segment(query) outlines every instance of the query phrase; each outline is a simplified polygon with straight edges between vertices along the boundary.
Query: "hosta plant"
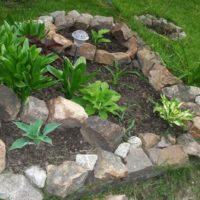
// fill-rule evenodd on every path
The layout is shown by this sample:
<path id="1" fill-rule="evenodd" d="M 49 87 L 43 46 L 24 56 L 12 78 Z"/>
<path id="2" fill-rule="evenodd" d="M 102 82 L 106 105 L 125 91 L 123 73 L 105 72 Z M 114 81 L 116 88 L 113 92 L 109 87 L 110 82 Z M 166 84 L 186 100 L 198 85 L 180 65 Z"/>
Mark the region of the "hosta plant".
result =
<path id="1" fill-rule="evenodd" d="M 51 66 L 48 66 L 48 69 L 51 74 L 57 78 L 60 82 L 62 86 L 63 91 L 66 97 L 66 98 L 70 99 L 90 80 L 94 77 L 94 74 L 87 74 L 86 69 L 87 65 L 86 64 L 86 60 L 84 57 L 80 57 L 75 63 L 76 64 L 72 64 L 70 60 L 67 58 L 64 59 L 64 61 L 63 70 L 59 70 Z"/>
<path id="2" fill-rule="evenodd" d="M 95 46 L 97 46 L 101 43 L 110 43 L 111 41 L 109 39 L 105 38 L 105 34 L 109 33 L 111 31 L 107 29 L 101 29 L 98 31 L 91 30 L 93 31 L 91 31 L 92 35 L 92 41 Z"/>
<path id="3" fill-rule="evenodd" d="M 47 143 L 52 145 L 52 139 L 47 135 L 56 129 L 56 128 L 61 125 L 57 123 L 50 123 L 46 125 L 42 131 L 41 130 L 43 123 L 43 122 L 40 118 L 33 123 L 32 124 L 28 124 L 21 122 L 15 122 L 15 125 L 24 132 L 23 135 L 23 137 L 18 139 L 11 145 L 10 150 L 19 149 L 20 149 L 28 145 L 29 145 L 33 144 L 38 145 L 42 142 Z"/>
<path id="4" fill-rule="evenodd" d="M 53 54 L 48 54 L 50 55 L 44 56 L 40 55 L 41 50 L 35 46 L 30 47 L 27 38 L 22 45 L 10 45 L 8 46 L 2 45 L 0 51 L 0 82 L 10 88 L 21 98 L 22 102 L 26 102 L 27 98 L 35 91 L 52 86 L 57 82 L 53 81 L 52 78 L 46 75 L 47 71 L 47 67 L 56 60 L 57 56 Z"/>
<path id="5" fill-rule="evenodd" d="M 75 99 L 75 101 L 85 107 L 86 111 L 89 115 L 97 114 L 103 119 L 107 119 L 108 117 L 108 113 L 119 116 L 120 113 L 125 111 L 125 107 L 120 106 L 116 103 L 120 100 L 121 96 L 121 95 L 115 91 L 111 89 L 109 89 L 109 85 L 105 82 L 97 81 L 96 82 L 88 85 L 87 87 L 80 90 L 81 96 Z"/>
<path id="6" fill-rule="evenodd" d="M 162 118 L 168 122 L 170 126 L 177 125 L 175 126 L 183 127 L 183 129 L 186 125 L 186 122 L 192 120 L 194 116 L 194 114 L 192 111 L 188 110 L 182 110 L 181 107 L 182 103 L 178 100 L 176 99 L 168 100 L 166 96 L 165 95 L 161 95 L 161 104 L 159 103 L 155 103 L 154 112 L 158 112 L 161 118 Z"/>

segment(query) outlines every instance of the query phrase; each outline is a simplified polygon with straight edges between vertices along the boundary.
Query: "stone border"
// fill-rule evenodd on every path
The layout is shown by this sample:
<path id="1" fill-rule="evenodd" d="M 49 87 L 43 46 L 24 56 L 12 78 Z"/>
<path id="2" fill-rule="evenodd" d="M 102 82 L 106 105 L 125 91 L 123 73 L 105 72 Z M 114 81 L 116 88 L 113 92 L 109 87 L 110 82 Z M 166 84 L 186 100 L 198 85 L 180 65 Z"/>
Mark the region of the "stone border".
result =
<path id="1" fill-rule="evenodd" d="M 43 199 L 42 190 L 50 195 L 54 195 L 62 197 L 69 197 L 75 193 L 74 199 L 83 194 L 91 191 L 93 192 L 105 190 L 105 185 L 120 185 L 129 182 L 134 182 L 140 180 L 144 180 L 163 173 L 156 167 L 166 165 L 181 165 L 188 161 L 188 155 L 192 155 L 200 157 L 200 145 L 192 138 L 190 134 L 183 135 L 178 138 L 169 135 L 162 137 L 153 133 L 138 133 L 138 136 L 131 137 L 126 143 L 122 142 L 123 128 L 116 124 L 102 120 L 98 117 L 94 116 L 89 118 L 81 106 L 69 100 L 59 97 L 46 102 L 40 100 L 34 97 L 29 97 L 29 103 L 21 108 L 20 102 L 16 95 L 9 89 L 4 86 L 0 86 L 0 109 L 4 111 L 0 120 L 9 121 L 19 119 L 25 122 L 32 122 L 39 117 L 45 121 L 54 121 L 61 122 L 63 128 L 68 127 L 81 127 L 81 133 L 86 141 L 96 147 L 96 151 L 91 154 L 80 154 L 76 155 L 76 160 L 72 161 L 66 161 L 62 164 L 57 166 L 53 165 L 48 165 L 46 170 L 42 169 L 38 166 L 32 166 L 24 171 L 25 175 L 14 174 L 5 172 L 1 173 L 5 168 L 6 162 L 6 151 L 5 144 L 0 139 L 0 198 L 5 199 L 9 197 L 15 200 L 27 200 L 27 193 L 30 200 L 39 200 Z M 135 34 L 126 41 L 132 40 L 134 41 L 129 47 L 129 49 L 136 49 L 137 53 L 132 62 L 133 66 L 139 67 L 147 78 L 154 89 L 163 93 L 170 98 L 176 97 L 183 101 L 186 107 L 196 111 L 196 116 L 192 125 L 188 126 L 189 132 L 198 135 L 200 131 L 199 123 L 200 119 L 200 112 L 199 105 L 194 103 L 195 100 L 199 103 L 200 88 L 189 86 L 185 86 L 181 81 L 171 74 L 163 64 L 159 56 L 155 53 Z M 71 11 L 66 16 L 64 11 L 56 11 L 49 16 L 45 16 L 38 18 L 44 22 L 48 31 L 48 35 L 63 46 L 62 50 L 73 45 L 71 41 L 56 33 L 56 27 L 51 23 L 60 15 L 74 24 L 79 24 L 76 19 L 82 20 L 83 15 L 89 18 L 89 14 L 77 15 L 77 11 Z M 113 20 L 112 18 L 97 16 L 92 19 L 98 19 L 96 23 L 90 22 L 96 25 L 109 28 L 105 21 Z M 127 25 L 122 24 L 114 26 L 119 36 L 125 38 Z M 74 17 L 70 16 L 73 12 Z M 59 19 L 57 23 L 62 21 Z"/>
<path id="2" fill-rule="evenodd" d="M 163 18 L 156 17 L 152 15 L 148 14 L 144 15 L 136 16 L 134 17 L 141 22 L 149 28 L 153 30 L 159 34 L 164 35 L 172 39 L 173 40 L 180 40 L 185 38 L 186 37 L 186 33 L 184 32 L 182 28 L 167 20 Z"/>

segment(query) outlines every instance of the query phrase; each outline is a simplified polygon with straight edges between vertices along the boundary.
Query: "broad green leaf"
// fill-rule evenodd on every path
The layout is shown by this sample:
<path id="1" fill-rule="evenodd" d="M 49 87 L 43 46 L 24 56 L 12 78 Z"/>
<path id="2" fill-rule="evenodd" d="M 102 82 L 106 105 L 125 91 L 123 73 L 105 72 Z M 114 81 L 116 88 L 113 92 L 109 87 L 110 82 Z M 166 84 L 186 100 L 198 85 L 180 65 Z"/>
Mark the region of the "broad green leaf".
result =
<path id="1" fill-rule="evenodd" d="M 25 132 L 28 132 L 29 130 L 29 125 L 25 123 L 21 122 L 14 122 L 14 123 L 17 127 Z"/>
<path id="2" fill-rule="evenodd" d="M 61 125 L 55 122 L 53 122 L 48 124 L 47 124 L 43 130 L 43 134 L 46 135 L 53 131 L 58 127 Z"/>
<path id="3" fill-rule="evenodd" d="M 10 150 L 19 149 L 20 149 L 27 145 L 32 144 L 34 144 L 27 138 L 22 138 L 18 139 L 11 145 Z"/>

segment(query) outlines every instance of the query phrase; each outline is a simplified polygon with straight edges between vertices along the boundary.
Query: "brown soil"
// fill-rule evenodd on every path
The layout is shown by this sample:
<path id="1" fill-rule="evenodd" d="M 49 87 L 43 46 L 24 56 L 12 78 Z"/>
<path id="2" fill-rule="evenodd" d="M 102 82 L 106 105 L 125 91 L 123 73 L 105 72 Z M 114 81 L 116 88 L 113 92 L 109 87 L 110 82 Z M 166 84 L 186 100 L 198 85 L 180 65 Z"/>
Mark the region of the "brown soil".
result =
<path id="1" fill-rule="evenodd" d="M 122 95 L 120 104 L 126 106 L 127 110 L 124 116 L 120 120 L 118 117 L 108 116 L 110 121 L 117 123 L 126 128 L 128 128 L 134 119 L 135 125 L 133 129 L 127 133 L 126 138 L 129 136 L 144 132 L 153 132 L 159 134 L 164 134 L 169 133 L 174 134 L 178 134 L 182 132 L 181 130 L 175 128 L 171 128 L 166 122 L 159 118 L 157 114 L 153 113 L 153 104 L 148 100 L 152 99 L 155 101 L 159 101 L 159 95 L 149 84 L 149 83 L 134 75 L 129 74 L 121 78 L 120 82 L 115 86 L 110 86 Z M 69 129 L 67 130 L 57 130 L 50 135 L 53 140 L 53 146 L 45 144 L 42 144 L 37 147 L 33 145 L 25 147 L 24 149 L 11 151 L 7 150 L 7 169 L 16 172 L 18 172 L 31 165 L 36 164 L 40 165 L 44 167 L 48 164 L 58 164 L 63 162 L 64 160 L 73 159 L 75 154 L 78 152 L 91 151 L 91 146 L 84 142 L 79 129 Z M 2 126 L 0 129 L 0 137 L 6 144 L 8 148 L 17 138 L 21 137 L 21 131 L 17 129 L 13 123 L 8 123 L 2 122 Z M 100 64 L 88 62 L 88 72 L 100 71 L 99 72 L 95 79 L 109 82 L 111 78 L 110 74 Z M 33 95 L 41 99 L 46 100 L 56 97 L 63 94 L 59 91 L 59 85 L 51 88 L 43 90 L 34 94 Z M 128 70 L 134 70 L 131 65 L 129 66 L 120 66 L 123 67 L 127 67 Z"/>

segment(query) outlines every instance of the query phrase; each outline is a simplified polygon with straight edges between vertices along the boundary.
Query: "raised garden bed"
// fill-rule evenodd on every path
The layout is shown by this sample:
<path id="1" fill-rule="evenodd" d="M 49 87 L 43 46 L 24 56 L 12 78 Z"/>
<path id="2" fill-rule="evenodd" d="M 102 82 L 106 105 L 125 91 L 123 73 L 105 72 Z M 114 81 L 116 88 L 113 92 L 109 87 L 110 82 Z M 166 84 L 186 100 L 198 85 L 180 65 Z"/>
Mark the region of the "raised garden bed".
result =
<path id="1" fill-rule="evenodd" d="M 149 178 L 160 173 L 156 166 L 169 165 L 181 165 L 188 161 L 188 155 L 200 156 L 200 145 L 186 132 L 196 136 L 199 135 L 200 107 L 198 103 L 200 92 L 199 88 L 182 85 L 182 81 L 171 74 L 164 65 L 157 54 L 151 51 L 147 45 L 124 23 L 114 23 L 113 17 L 93 16 L 89 14 L 80 14 L 76 11 L 72 11 L 67 14 L 63 11 L 57 11 L 47 16 L 41 16 L 38 21 L 44 23 L 48 37 L 48 41 L 42 40 L 48 44 L 48 52 L 43 50 L 43 54 L 56 51 L 59 57 L 53 64 L 58 69 L 63 70 L 63 55 L 74 61 L 75 45 L 70 34 L 77 29 L 84 29 L 91 38 L 91 30 L 109 29 L 109 33 L 104 35 L 111 43 L 94 46 L 91 39 L 78 48 L 77 55 L 87 57 L 87 70 L 90 74 L 98 72 L 94 79 L 90 81 L 92 83 L 97 80 L 109 82 L 111 88 L 122 95 L 118 105 L 126 107 L 126 111 L 117 116 L 109 114 L 108 119 L 104 120 L 97 116 L 89 117 L 83 107 L 72 101 L 65 99 L 60 84 L 32 93 L 26 104 L 22 104 L 14 92 L 3 85 L 0 86 L 0 107 L 1 111 L 0 116 L 1 123 L 0 130 L 0 174 L 0 181 L 4 182 L 0 187 L 0 198 L 6 199 L 8 194 L 14 199 L 24 199 L 27 191 L 31 194 L 29 200 L 42 199 L 41 191 L 32 187 L 29 182 L 33 183 L 37 188 L 44 188 L 46 194 L 65 197 L 76 193 L 75 198 L 84 193 L 103 189 L 106 184 L 120 185 L 124 183 Z M 27 123 L 32 123 L 39 118 L 47 122 L 57 122 L 62 125 L 51 134 L 53 145 L 42 143 L 36 146 L 30 145 L 18 150 L 9 151 L 8 149 L 14 141 L 22 135 L 22 131 L 16 128 L 12 121 L 23 121 Z M 162 119 L 154 111 L 152 100 L 156 102 L 160 99 L 161 91 L 169 98 L 177 97 L 183 103 L 183 109 L 189 109 L 196 113 L 193 122 L 188 123 L 184 131 L 182 128 L 172 127 Z M 124 69 L 124 74 L 115 83 L 109 69 L 115 72 Z M 34 37 L 28 38 L 31 43 L 43 47 Z M 21 180 L 23 186 L 18 190 L 18 185 L 10 184 Z M 21 175 L 25 171 L 26 178 Z M 119 66 L 115 65 L 114 61 L 118 62 Z M 53 78 L 52 73 L 47 75 Z M 107 69 L 104 65 L 110 65 Z M 17 193 L 19 197 L 13 197 Z M 10 191 L 7 190 L 9 184 Z M 27 189 L 23 188 L 28 185 Z"/>

